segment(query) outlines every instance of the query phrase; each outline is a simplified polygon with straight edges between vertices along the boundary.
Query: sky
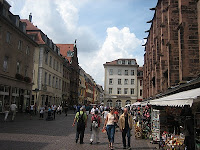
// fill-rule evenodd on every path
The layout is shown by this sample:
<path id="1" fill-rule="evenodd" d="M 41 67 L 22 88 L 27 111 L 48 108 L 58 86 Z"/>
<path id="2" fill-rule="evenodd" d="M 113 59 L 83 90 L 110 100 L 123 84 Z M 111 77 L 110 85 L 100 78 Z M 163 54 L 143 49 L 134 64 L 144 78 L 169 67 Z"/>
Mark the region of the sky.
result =
<path id="1" fill-rule="evenodd" d="M 141 46 L 145 42 L 143 38 L 147 37 L 147 33 L 143 32 L 150 28 L 150 24 L 145 23 L 153 18 L 154 11 L 148 9 L 156 6 L 158 0 L 7 0 L 11 5 L 11 12 L 16 15 L 20 15 L 20 19 L 28 19 L 29 14 L 32 13 L 33 18 L 32 22 L 48 36 L 55 43 L 69 44 L 74 43 L 75 39 L 77 39 L 79 65 L 88 73 L 92 76 L 97 83 L 103 86 L 104 84 L 104 71 L 103 64 L 120 58 L 135 58 L 140 66 L 143 66 L 144 47 Z"/>

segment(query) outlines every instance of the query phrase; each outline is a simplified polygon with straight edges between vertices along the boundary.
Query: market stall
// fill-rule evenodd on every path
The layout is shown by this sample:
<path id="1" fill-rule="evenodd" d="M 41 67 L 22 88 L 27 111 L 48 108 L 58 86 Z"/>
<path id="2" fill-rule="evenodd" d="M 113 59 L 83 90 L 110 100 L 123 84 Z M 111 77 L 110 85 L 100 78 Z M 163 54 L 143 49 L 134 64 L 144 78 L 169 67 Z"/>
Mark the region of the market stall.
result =
<path id="1" fill-rule="evenodd" d="M 187 146 L 187 149 L 193 149 L 198 149 L 199 144 L 198 142 L 200 137 L 199 130 L 200 132 L 199 127 L 194 128 L 195 124 L 200 124 L 198 120 L 200 116 L 196 115 L 197 117 L 196 122 L 194 118 L 194 117 L 197 112 L 198 112 L 198 108 L 194 110 L 194 103 L 198 102 L 198 101 L 200 94 L 200 88 L 196 88 L 196 89 L 189 90 L 187 91 L 181 92 L 154 100 L 150 100 L 149 104 L 152 105 L 152 110 L 151 117 L 152 115 L 151 123 L 152 137 L 154 142 L 159 142 L 159 145 L 165 149 L 183 149 Z"/>

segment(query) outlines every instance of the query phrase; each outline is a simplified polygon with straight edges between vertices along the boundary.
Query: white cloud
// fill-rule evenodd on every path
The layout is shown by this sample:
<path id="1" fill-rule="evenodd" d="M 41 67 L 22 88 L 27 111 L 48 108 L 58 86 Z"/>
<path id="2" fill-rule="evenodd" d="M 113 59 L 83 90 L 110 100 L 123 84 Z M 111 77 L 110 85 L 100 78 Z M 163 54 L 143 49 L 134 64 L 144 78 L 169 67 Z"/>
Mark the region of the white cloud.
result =
<path id="1" fill-rule="evenodd" d="M 134 55 L 134 53 L 137 53 L 137 48 L 142 44 L 142 40 L 140 40 L 136 37 L 134 33 L 131 33 L 128 27 L 125 27 L 121 30 L 116 27 L 112 27 L 107 29 L 107 36 L 100 50 L 89 55 L 90 58 L 92 58 L 93 59 L 88 59 L 87 57 L 80 56 L 81 64 L 86 70 L 89 73 L 96 79 L 97 83 L 99 83 L 103 85 L 104 81 L 104 71 L 103 64 L 109 61 L 110 61 L 121 58 L 134 58 L 142 60 L 141 56 Z M 138 63 L 141 64 L 141 63 L 142 62 Z"/>
<path id="2" fill-rule="evenodd" d="M 89 1 L 92 2 L 91 0 L 33 0 L 29 0 L 23 1 L 19 6 L 19 0 L 9 0 L 13 6 L 19 7 L 20 12 L 18 13 L 16 8 L 12 8 L 15 12 L 13 13 L 20 14 L 20 18 L 27 19 L 31 11 L 33 18 L 33 23 L 39 27 L 44 33 L 56 43 L 73 43 L 76 38 L 77 40 L 79 59 L 79 63 L 88 73 L 92 75 L 96 82 L 103 85 L 104 81 L 104 72 L 103 65 L 105 62 L 114 60 L 120 58 L 136 58 L 139 64 L 143 64 L 143 57 L 137 49 L 143 42 L 137 38 L 133 32 L 132 34 L 127 26 L 121 29 L 114 27 L 107 28 L 107 36 L 102 44 L 99 43 L 93 31 L 88 27 L 79 25 L 79 9 Z"/>

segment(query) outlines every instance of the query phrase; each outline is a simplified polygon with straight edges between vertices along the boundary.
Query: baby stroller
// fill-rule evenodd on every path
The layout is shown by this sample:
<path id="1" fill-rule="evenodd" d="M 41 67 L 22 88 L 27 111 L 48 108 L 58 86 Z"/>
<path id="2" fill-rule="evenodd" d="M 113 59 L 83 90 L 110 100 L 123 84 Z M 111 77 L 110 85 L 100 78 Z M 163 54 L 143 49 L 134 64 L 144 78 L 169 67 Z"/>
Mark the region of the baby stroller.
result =
<path id="1" fill-rule="evenodd" d="M 48 115 L 46 119 L 46 121 L 52 121 L 53 119 L 52 114 L 52 110 L 50 108 L 48 111 Z"/>

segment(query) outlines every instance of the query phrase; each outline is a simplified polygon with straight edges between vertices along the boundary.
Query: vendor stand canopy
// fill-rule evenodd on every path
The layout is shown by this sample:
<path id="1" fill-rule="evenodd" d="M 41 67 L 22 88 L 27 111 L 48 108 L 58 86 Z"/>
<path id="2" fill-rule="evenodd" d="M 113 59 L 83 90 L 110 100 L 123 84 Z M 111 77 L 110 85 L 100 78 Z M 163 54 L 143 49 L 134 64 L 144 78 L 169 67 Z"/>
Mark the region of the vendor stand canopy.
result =
<path id="1" fill-rule="evenodd" d="M 191 107 L 195 99 L 197 99 L 200 95 L 200 88 L 195 88 L 197 89 L 193 89 L 191 90 L 185 91 L 171 95 L 157 99 L 153 100 L 150 101 L 150 105 L 163 106 L 176 106 L 181 107 L 186 105 L 190 105 L 190 107 Z"/>
<path id="2" fill-rule="evenodd" d="M 133 106 L 137 106 L 142 104 L 140 102 L 136 102 L 131 105 Z"/>

